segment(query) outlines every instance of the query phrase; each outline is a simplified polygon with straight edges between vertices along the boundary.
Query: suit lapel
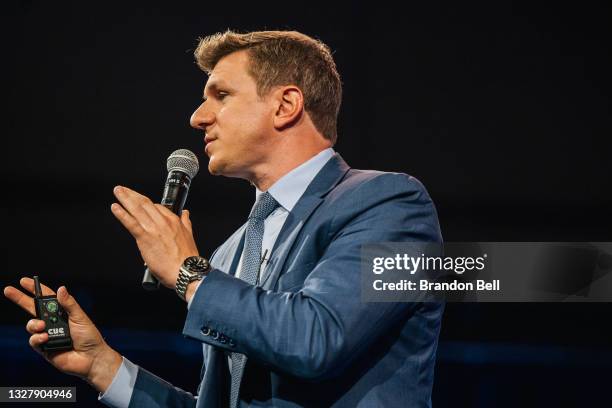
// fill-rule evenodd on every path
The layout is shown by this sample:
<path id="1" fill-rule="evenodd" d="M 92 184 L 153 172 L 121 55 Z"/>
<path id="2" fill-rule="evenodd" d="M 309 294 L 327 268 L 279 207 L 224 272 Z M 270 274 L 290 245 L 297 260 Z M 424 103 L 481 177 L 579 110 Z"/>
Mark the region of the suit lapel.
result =
<path id="1" fill-rule="evenodd" d="M 313 196 L 300 198 L 293 211 L 289 213 L 285 222 L 281 230 L 273 248 L 271 257 L 264 271 L 264 276 L 261 285 L 264 289 L 269 290 L 273 288 L 280 274 L 281 269 L 284 264 L 294 242 L 296 238 L 309 216 L 318 206 L 322 202 L 321 198 Z"/>
<path id="2" fill-rule="evenodd" d="M 274 288 L 293 245 L 303 226 L 314 211 L 321 203 L 324 197 L 342 178 L 350 168 L 337 152 L 326 164 L 320 171 L 310 184 L 291 212 L 289 213 L 273 247 L 270 260 L 265 268 L 261 285 L 263 289 L 270 290 Z"/>

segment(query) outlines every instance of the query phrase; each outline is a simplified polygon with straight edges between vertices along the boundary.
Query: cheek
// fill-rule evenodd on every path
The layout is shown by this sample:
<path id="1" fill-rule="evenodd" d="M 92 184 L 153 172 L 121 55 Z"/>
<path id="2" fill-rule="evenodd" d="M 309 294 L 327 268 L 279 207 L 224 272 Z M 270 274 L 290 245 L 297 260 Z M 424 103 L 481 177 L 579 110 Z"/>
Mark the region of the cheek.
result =
<path id="1" fill-rule="evenodd" d="M 262 138 L 269 134 L 271 125 L 270 110 L 268 106 L 264 106 L 260 103 L 252 103 L 245 106 L 241 105 L 225 106 L 217 113 L 217 121 L 227 144 L 238 145 L 236 149 L 246 150 L 254 148 L 253 141 L 260 143 Z"/>
<path id="2" fill-rule="evenodd" d="M 235 125 L 235 129 L 239 135 L 243 138 L 251 139 L 258 139 L 262 137 L 268 133 L 267 118 L 262 114 L 252 111 L 247 114 L 241 117 L 239 121 L 236 121 Z"/>
<path id="3" fill-rule="evenodd" d="M 217 113 L 217 122 L 224 133 L 233 138 L 238 137 L 251 127 L 250 118 L 250 111 L 243 109 L 239 106 L 232 106 L 230 107 L 224 107 Z"/>
<path id="4" fill-rule="evenodd" d="M 256 131 L 259 137 L 264 137 L 269 135 L 272 129 L 273 125 L 272 120 L 272 116 L 268 106 L 261 104 L 250 109 L 247 116 L 245 118 L 254 133 Z"/>

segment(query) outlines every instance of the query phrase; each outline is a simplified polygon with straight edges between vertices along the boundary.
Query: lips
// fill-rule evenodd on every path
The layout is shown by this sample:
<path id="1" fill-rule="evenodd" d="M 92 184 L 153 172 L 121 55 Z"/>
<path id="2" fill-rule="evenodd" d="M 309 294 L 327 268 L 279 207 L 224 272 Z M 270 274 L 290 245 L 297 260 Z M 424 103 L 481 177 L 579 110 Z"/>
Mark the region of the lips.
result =
<path id="1" fill-rule="evenodd" d="M 212 144 L 216 139 L 214 138 L 209 138 L 208 135 L 205 139 L 205 146 L 204 150 L 206 154 L 210 156 L 210 154 L 209 150 Z"/>

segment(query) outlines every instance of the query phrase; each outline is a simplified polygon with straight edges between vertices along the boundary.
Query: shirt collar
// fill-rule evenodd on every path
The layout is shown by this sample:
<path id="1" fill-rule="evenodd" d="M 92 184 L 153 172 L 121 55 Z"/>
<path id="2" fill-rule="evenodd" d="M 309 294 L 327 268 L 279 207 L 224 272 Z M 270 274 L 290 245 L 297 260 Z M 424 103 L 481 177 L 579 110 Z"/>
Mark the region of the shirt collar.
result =
<path id="1" fill-rule="evenodd" d="M 311 182 L 323 167 L 336 152 L 331 148 L 327 148 L 289 172 L 274 183 L 268 190 L 274 199 L 285 209 L 290 212 L 303 194 Z M 256 199 L 264 192 L 256 189 Z"/>

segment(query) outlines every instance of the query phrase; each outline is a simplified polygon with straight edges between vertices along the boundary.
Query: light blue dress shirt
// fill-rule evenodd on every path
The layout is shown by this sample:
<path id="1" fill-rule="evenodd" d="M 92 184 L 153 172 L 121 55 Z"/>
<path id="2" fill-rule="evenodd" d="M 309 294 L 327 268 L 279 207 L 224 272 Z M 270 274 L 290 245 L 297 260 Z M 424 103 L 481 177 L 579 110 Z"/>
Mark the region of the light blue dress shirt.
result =
<path id="1" fill-rule="evenodd" d="M 270 187 L 268 191 L 280 206 L 264 220 L 264 234 L 262 242 L 262 258 L 265 253 L 265 260 L 270 259 L 271 251 L 287 217 L 314 178 L 335 153 L 331 147 L 322 151 L 315 156 L 286 174 Z M 138 372 L 138 367 L 123 356 L 123 362 L 106 392 L 99 396 L 99 400 L 110 407 L 128 407 Z M 240 275 L 243 253 L 237 268 L 236 277 Z M 256 189 L 256 198 L 263 193 Z M 195 292 L 188 304 L 188 308 L 195 297 Z M 264 260 L 263 267 L 268 264 Z"/>

